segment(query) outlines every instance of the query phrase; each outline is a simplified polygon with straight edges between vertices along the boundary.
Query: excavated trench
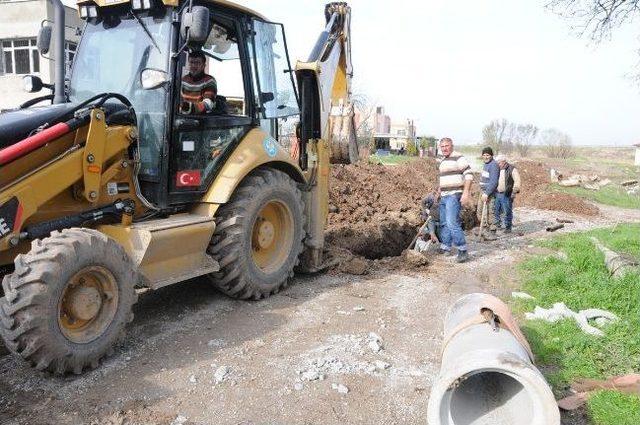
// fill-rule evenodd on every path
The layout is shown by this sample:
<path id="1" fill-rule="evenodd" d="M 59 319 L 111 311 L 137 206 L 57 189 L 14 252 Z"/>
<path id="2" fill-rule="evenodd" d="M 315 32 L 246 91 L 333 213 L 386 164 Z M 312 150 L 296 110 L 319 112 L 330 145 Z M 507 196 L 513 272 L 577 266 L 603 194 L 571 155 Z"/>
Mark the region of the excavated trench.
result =
<path id="1" fill-rule="evenodd" d="M 399 256 L 410 245 L 419 227 L 405 221 L 388 220 L 377 224 L 350 226 L 346 226 L 330 230 L 326 234 L 326 240 L 329 245 L 349 250 L 353 254 L 372 260 L 388 257 Z"/>

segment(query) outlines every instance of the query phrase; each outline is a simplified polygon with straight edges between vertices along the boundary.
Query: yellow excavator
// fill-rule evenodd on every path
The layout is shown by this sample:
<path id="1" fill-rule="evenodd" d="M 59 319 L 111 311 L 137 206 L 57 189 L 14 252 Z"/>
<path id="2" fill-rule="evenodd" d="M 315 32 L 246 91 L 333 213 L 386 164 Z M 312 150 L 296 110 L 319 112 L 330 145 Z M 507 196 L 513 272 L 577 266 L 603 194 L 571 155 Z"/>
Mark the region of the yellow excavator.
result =
<path id="1" fill-rule="evenodd" d="M 59 0 L 51 0 L 56 12 L 54 24 L 42 28 L 37 42 L 40 53 L 54 52 L 56 84 L 48 85 L 35 76 L 24 77 L 25 90 L 35 92 L 47 87 L 54 91 L 0 115 L 0 275 L 4 275 L 0 303 L 0 333 L 8 349 L 40 370 L 63 374 L 96 367 L 123 335 L 139 293 L 205 275 L 223 294 L 242 299 L 261 299 L 284 288 L 295 271 L 310 272 L 323 270 L 323 233 L 327 215 L 330 163 L 349 163 L 357 158 L 351 99 L 350 7 L 344 2 L 325 5 L 326 24 L 308 58 L 291 67 L 283 26 L 245 7 L 221 0 L 78 0 L 78 13 L 85 22 L 80 42 L 72 64 L 64 63 L 64 9 Z M 216 97 L 206 110 L 181 108 L 190 54 L 205 55 L 207 71 L 217 82 Z"/>

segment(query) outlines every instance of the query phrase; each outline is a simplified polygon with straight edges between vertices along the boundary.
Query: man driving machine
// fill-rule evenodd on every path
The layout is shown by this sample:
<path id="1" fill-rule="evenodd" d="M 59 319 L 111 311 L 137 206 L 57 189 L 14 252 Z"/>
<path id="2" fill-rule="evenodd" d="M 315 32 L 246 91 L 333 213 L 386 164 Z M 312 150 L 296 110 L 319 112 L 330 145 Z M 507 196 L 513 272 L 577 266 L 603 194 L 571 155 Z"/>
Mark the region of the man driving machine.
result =
<path id="1" fill-rule="evenodd" d="M 188 67 L 189 73 L 182 78 L 182 83 L 181 92 L 182 100 L 180 108 L 180 112 L 184 114 L 207 114 L 214 110 L 216 106 L 217 84 L 214 77 L 205 73 L 206 57 L 202 51 L 197 50 L 189 54 L 188 63 Z"/>

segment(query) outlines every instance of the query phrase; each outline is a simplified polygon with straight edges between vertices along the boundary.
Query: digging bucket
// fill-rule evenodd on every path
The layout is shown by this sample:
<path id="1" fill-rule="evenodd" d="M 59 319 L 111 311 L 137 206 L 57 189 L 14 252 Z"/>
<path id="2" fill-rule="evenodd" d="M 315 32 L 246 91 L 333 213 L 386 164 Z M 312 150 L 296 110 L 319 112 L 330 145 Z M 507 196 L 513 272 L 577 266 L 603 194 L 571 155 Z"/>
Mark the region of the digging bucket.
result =
<path id="1" fill-rule="evenodd" d="M 428 407 L 428 424 L 433 425 L 560 425 L 560 416 L 556 401 L 546 381 L 534 364 L 530 348 L 506 305 L 497 298 L 487 294 L 474 293 L 465 296 L 456 301 L 447 314 L 444 325 L 444 340 L 440 374 L 432 387 Z"/>

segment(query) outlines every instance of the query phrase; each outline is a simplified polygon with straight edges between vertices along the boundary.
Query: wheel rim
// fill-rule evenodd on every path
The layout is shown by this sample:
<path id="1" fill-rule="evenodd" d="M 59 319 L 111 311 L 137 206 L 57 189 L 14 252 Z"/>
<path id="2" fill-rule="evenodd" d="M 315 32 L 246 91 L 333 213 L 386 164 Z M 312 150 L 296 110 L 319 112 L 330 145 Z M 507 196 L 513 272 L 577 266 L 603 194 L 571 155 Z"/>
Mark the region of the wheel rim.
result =
<path id="1" fill-rule="evenodd" d="M 270 273 L 276 271 L 286 262 L 293 244 L 294 220 L 291 211 L 287 205 L 279 201 L 270 201 L 262 207 L 256 218 L 253 226 L 251 243 L 252 247 L 252 257 L 254 262 L 259 269 L 265 273 Z"/>
<path id="2" fill-rule="evenodd" d="M 58 323 L 62 333 L 70 341 L 76 343 L 88 343 L 100 337 L 112 322 L 117 310 L 118 302 L 118 287 L 115 278 L 111 272 L 102 266 L 89 266 L 80 270 L 68 281 L 58 305 Z"/>

